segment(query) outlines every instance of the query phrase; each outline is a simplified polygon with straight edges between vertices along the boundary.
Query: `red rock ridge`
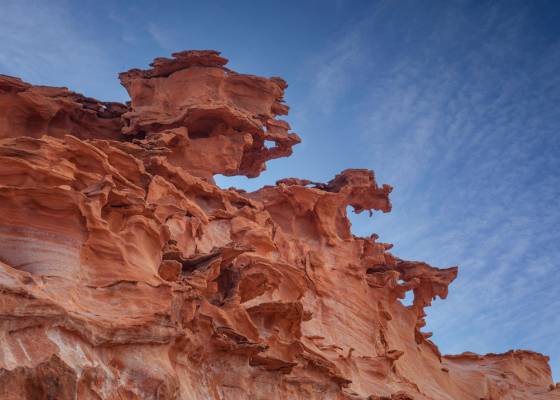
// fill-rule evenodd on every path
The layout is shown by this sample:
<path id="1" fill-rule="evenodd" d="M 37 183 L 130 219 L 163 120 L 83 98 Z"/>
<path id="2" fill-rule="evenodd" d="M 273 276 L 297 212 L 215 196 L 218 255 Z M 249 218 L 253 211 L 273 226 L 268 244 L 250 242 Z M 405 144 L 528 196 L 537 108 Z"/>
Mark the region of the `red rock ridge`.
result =
<path id="1" fill-rule="evenodd" d="M 155 60 L 150 70 L 131 70 L 119 76 L 131 97 L 130 105 L 100 102 L 63 89 L 33 86 L 11 77 L 0 76 L 0 399 L 274 399 L 560 399 L 560 388 L 553 385 L 547 357 L 533 352 L 513 351 L 503 354 L 442 356 L 423 328 L 426 308 L 435 297 L 445 298 L 458 268 L 437 269 L 421 262 L 400 260 L 389 252 L 392 245 L 352 235 L 345 210 L 390 212 L 390 186 L 377 184 L 372 171 L 347 169 L 325 184 L 290 177 L 251 193 L 218 187 L 212 182 L 214 174 L 257 176 L 270 159 L 289 155 L 299 140 L 287 123 L 276 118 L 289 110 L 281 100 L 287 83 L 278 78 L 267 79 L 235 73 L 225 67 L 227 60 L 214 51 L 186 51 Z M 413 305 L 406 307 L 400 301 L 408 290 L 414 293 Z"/>

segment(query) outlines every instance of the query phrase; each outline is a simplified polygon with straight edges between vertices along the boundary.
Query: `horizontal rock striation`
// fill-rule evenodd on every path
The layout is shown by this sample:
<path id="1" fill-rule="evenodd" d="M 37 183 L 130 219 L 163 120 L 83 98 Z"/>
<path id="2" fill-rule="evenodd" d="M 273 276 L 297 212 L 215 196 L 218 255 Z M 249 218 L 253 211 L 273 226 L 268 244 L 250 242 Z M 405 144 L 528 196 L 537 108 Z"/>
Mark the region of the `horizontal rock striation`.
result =
<path id="1" fill-rule="evenodd" d="M 372 171 L 349 168 L 325 184 L 291 177 L 251 193 L 217 187 L 212 179 L 215 174 L 258 176 L 268 160 L 289 155 L 300 139 L 280 117 L 289 111 L 282 99 L 287 85 L 280 77 L 267 79 L 233 72 L 225 67 L 227 60 L 214 51 L 187 51 L 154 60 L 149 70 L 131 70 L 119 75 L 132 100 L 126 104 L 100 102 L 61 88 L 33 86 L 13 77 L 0 76 L 0 398 L 5 399 L 429 399 L 560 399 L 560 388 L 554 386 L 546 356 L 524 350 L 502 354 L 442 356 L 423 328 L 426 309 L 436 297 L 445 298 L 458 268 L 437 269 L 421 262 L 401 260 L 390 253 L 391 244 L 378 242 L 376 234 L 366 238 L 352 236 L 346 210 L 349 205 L 357 212 L 391 211 L 390 186 L 377 184 Z M 415 300 L 407 307 L 400 302 L 410 290 Z"/>

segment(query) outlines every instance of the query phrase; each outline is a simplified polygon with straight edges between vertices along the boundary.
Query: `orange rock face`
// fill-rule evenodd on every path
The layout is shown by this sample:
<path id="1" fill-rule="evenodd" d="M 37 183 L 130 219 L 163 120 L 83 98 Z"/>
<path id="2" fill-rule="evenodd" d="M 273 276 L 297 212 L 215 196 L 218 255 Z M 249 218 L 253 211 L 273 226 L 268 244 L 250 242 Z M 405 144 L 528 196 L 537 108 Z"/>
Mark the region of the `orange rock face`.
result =
<path id="1" fill-rule="evenodd" d="M 245 399 L 560 399 L 560 388 L 554 386 L 546 356 L 527 351 L 513 351 L 503 354 L 442 356 L 423 330 L 426 306 L 436 297 L 445 298 L 458 268 L 437 269 L 421 262 L 401 260 L 388 252 L 391 245 L 352 235 L 345 208 L 350 205 L 357 212 L 377 210 L 389 213 L 391 186 L 377 184 L 372 171 L 347 169 L 325 184 L 290 177 L 252 193 L 218 187 L 212 182 L 214 174 L 258 176 L 267 160 L 288 155 L 300 140 L 279 117 L 289 110 L 282 100 L 286 83 L 278 78 L 268 79 L 236 73 L 224 67 L 228 61 L 212 50 L 176 53 L 172 59 L 156 59 L 149 70 L 132 70 L 119 75 L 132 100 L 129 104 L 103 103 L 60 88 L 38 87 L 0 75 L 0 399 Z M 406 307 L 400 301 L 408 290 L 414 293 L 413 305 Z"/>

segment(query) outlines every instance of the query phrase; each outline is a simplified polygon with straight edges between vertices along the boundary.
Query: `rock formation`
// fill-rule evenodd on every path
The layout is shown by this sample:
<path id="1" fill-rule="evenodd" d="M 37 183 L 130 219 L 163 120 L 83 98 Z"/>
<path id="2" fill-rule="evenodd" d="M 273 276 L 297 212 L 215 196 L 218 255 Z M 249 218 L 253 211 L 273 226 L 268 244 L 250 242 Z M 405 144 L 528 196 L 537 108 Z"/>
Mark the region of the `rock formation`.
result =
<path id="1" fill-rule="evenodd" d="M 227 60 L 214 51 L 188 51 L 155 60 L 150 69 L 125 71 L 119 78 L 132 99 L 126 104 L 100 102 L 62 88 L 33 86 L 13 77 L 0 76 L 0 399 L 424 399 L 560 399 L 560 388 L 553 386 L 547 357 L 530 351 L 513 351 L 503 354 L 442 356 L 423 330 L 425 309 L 435 297 L 445 298 L 458 268 L 437 269 L 421 262 L 400 260 L 375 235 L 365 238 L 353 236 L 345 210 L 390 212 L 390 185 L 378 186 L 372 171 L 348 169 L 324 184 L 290 177 L 252 193 L 216 187 L 212 178 L 215 174 L 258 176 L 268 160 L 289 155 L 300 139 L 280 117 L 289 111 L 282 98 L 287 84 L 280 78 L 267 79 L 233 72 L 225 67 Z M 399 301 L 410 290 L 414 295 L 413 305 L 406 307 Z"/>

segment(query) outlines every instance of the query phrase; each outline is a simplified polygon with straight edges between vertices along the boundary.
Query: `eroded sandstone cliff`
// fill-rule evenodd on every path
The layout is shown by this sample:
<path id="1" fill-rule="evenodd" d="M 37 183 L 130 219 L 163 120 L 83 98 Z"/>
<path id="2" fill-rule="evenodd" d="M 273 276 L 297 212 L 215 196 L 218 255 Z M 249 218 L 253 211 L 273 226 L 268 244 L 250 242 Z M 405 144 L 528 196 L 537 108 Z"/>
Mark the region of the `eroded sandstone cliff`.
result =
<path id="1" fill-rule="evenodd" d="M 287 84 L 280 78 L 268 79 L 236 73 L 225 67 L 227 60 L 214 51 L 189 51 L 155 60 L 150 69 L 125 71 L 119 78 L 131 97 L 130 104 L 105 103 L 59 88 L 33 86 L 14 78 L 0 75 L 0 399 L 542 399 L 560 399 L 560 389 L 553 386 L 546 356 L 527 351 L 513 351 L 503 354 L 442 356 L 423 330 L 425 309 L 435 297 L 445 298 L 458 268 L 437 269 L 421 262 L 401 260 L 389 252 L 391 245 L 377 241 L 377 236 L 353 237 L 345 210 L 390 212 L 390 186 L 377 184 L 372 171 L 347 169 L 325 184 L 290 177 L 252 193 L 215 186 L 214 174 L 258 176 L 269 159 L 287 156 L 300 139 L 280 117 L 289 111 L 282 98 Z M 414 293 L 413 305 L 406 307 L 400 301 L 408 290 Z"/>

